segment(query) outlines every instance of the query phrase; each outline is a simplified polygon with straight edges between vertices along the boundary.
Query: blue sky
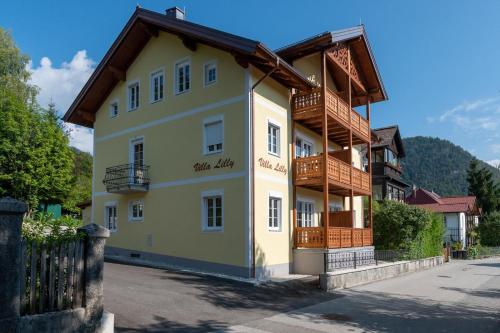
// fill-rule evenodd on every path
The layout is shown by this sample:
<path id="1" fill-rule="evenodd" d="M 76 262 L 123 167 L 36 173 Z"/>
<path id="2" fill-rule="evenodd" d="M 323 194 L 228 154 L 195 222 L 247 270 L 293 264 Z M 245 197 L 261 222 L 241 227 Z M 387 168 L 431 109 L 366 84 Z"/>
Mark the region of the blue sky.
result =
<path id="1" fill-rule="evenodd" d="M 460 145 L 484 161 L 500 160 L 500 32 L 500 2 L 494 1 L 455 1 L 313 1 L 283 1 L 90 1 L 4 1 L 0 15 L 0 26 L 10 29 L 19 47 L 32 58 L 33 81 L 42 87 L 41 103 L 51 97 L 61 109 L 65 109 L 97 63 L 101 59 L 132 13 L 138 2 L 144 8 L 160 11 L 175 5 L 186 8 L 188 20 L 261 41 L 273 49 L 324 31 L 339 29 L 363 23 L 366 27 L 390 100 L 373 105 L 372 127 L 399 124 L 403 136 L 427 135 L 444 138 Z M 89 133 L 76 128 L 73 134 L 75 144 L 85 148 Z"/>

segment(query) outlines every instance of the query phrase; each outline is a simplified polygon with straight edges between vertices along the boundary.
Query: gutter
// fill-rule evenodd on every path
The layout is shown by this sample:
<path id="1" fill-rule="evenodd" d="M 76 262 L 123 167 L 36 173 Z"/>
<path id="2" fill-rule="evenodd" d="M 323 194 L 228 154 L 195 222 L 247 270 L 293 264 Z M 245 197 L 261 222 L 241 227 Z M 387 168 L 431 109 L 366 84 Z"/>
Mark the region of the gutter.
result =
<path id="1" fill-rule="evenodd" d="M 280 59 L 276 57 L 276 67 L 275 67 L 264 75 L 256 82 L 252 86 L 250 89 L 250 117 L 251 123 L 250 125 L 251 145 L 250 149 L 251 153 L 250 172 L 251 176 L 251 182 L 250 186 L 251 196 L 251 215 L 250 219 L 251 229 L 252 258 L 251 275 L 252 279 L 256 277 L 256 269 L 255 246 L 256 248 L 255 239 L 255 153 L 255 141 L 254 137 L 255 127 L 255 111 L 254 113 L 255 106 L 254 93 L 257 86 L 264 80 L 274 73 L 279 67 L 280 63 Z"/>

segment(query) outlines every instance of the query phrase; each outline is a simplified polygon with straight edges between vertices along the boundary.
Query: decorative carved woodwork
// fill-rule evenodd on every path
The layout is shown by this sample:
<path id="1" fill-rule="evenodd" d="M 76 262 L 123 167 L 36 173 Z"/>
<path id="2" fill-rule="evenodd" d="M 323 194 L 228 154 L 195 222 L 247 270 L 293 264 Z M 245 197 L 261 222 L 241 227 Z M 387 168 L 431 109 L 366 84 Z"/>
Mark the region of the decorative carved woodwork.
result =
<path id="1" fill-rule="evenodd" d="M 347 74 L 349 74 L 356 85 L 362 92 L 366 93 L 366 89 L 362 79 L 358 70 L 357 64 L 353 61 L 352 57 L 349 57 L 348 47 L 344 44 L 338 44 L 327 52 L 327 57 L 331 60 Z"/>

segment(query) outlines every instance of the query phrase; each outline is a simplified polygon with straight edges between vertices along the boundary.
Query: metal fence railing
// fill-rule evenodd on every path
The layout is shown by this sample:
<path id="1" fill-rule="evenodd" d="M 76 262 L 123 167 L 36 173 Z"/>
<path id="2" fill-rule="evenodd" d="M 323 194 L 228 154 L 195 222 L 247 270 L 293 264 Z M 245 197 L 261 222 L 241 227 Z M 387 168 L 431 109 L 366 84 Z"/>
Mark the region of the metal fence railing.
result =
<path id="1" fill-rule="evenodd" d="M 348 251 L 325 253 L 324 256 L 324 271 L 329 272 L 348 269 L 355 269 L 363 266 L 378 265 L 383 263 L 400 261 L 412 259 L 409 252 L 406 250 L 361 250 L 359 251 Z"/>

